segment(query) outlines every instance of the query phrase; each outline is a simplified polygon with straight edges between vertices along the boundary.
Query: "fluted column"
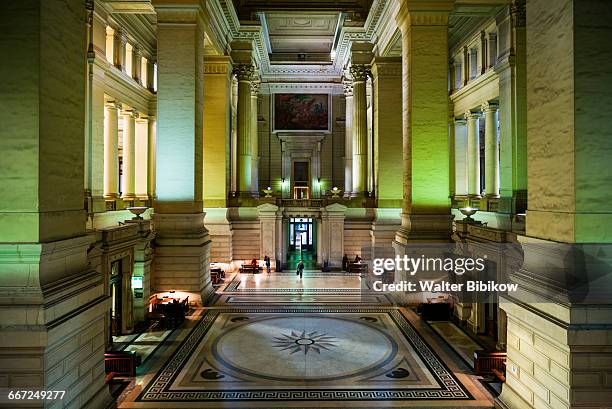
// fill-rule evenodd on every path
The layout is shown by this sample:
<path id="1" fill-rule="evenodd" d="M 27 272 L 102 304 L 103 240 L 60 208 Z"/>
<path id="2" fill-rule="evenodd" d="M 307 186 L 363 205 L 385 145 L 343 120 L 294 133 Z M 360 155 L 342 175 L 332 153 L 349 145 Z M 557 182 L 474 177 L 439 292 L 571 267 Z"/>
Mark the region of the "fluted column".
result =
<path id="1" fill-rule="evenodd" d="M 122 31 L 118 29 L 115 32 L 113 42 L 114 40 L 113 49 L 113 63 L 115 67 L 121 70 L 125 70 L 125 52 L 126 38 Z"/>
<path id="2" fill-rule="evenodd" d="M 148 121 L 148 155 L 147 159 L 148 169 L 148 194 L 150 198 L 156 198 L 156 142 L 157 120 L 155 116 L 149 116 Z"/>
<path id="3" fill-rule="evenodd" d="M 237 76 L 238 82 L 237 128 L 238 132 L 237 139 L 237 188 L 239 193 L 250 193 L 253 191 L 252 182 L 252 153 L 251 130 L 251 82 L 254 71 L 254 67 L 249 64 L 239 64 L 234 67 L 234 72 Z"/>
<path id="4" fill-rule="evenodd" d="M 135 124 L 135 172 L 134 176 L 135 192 L 138 198 L 146 200 L 148 196 L 148 147 L 149 139 L 148 134 L 149 130 L 147 117 L 140 116 L 136 119 Z"/>
<path id="5" fill-rule="evenodd" d="M 480 158 L 479 135 L 479 122 L 480 114 L 475 112 L 468 112 L 464 115 L 467 122 L 467 141 L 468 163 L 468 195 L 472 197 L 480 197 L 481 193 L 480 178 Z"/>
<path id="6" fill-rule="evenodd" d="M 466 196 L 468 193 L 468 180 L 467 137 L 467 122 L 463 119 L 454 119 L 454 143 L 455 147 L 454 151 L 455 169 L 455 196 Z"/>
<path id="7" fill-rule="evenodd" d="M 124 122 L 123 135 L 123 163 L 122 194 L 122 198 L 127 199 L 133 199 L 135 196 L 135 122 L 136 116 L 133 111 L 124 111 L 122 114 Z"/>
<path id="8" fill-rule="evenodd" d="M 368 166 L 368 147 L 367 116 L 367 105 L 366 84 L 367 78 L 370 73 L 370 69 L 369 65 L 361 64 L 353 64 L 350 70 L 353 81 L 353 123 L 352 154 L 353 158 L 352 169 L 352 188 L 353 196 L 365 195 L 367 188 L 368 176 L 367 172 Z"/>
<path id="9" fill-rule="evenodd" d="M 352 81 L 347 80 L 343 81 L 345 100 L 345 145 L 344 163 L 345 167 L 345 185 L 344 189 L 345 195 L 350 195 L 352 191 L 352 174 L 353 170 L 352 167 L 353 159 L 352 161 L 353 121 L 353 85 Z"/>
<path id="10" fill-rule="evenodd" d="M 497 127 L 497 112 L 498 108 L 497 104 L 491 103 L 485 103 L 481 106 L 485 117 L 485 196 L 490 197 L 499 197 L 499 149 Z"/>
<path id="11" fill-rule="evenodd" d="M 104 142 L 104 197 L 108 199 L 113 199 L 118 197 L 118 139 L 118 106 L 115 101 L 110 101 L 105 104 Z"/>
<path id="12" fill-rule="evenodd" d="M 152 59 L 148 59 L 147 62 L 147 83 L 142 85 L 145 85 L 149 91 L 154 92 L 155 84 L 155 63 Z"/>
<path id="13" fill-rule="evenodd" d="M 258 99 L 260 83 L 259 81 L 251 81 L 251 112 L 250 116 L 251 120 L 251 140 L 252 146 L 251 150 L 252 160 L 251 174 L 252 192 L 259 192 L 258 178 L 259 174 L 259 170 L 258 135 Z"/>
<path id="14" fill-rule="evenodd" d="M 137 82 L 142 84 L 141 81 L 141 63 L 142 53 L 139 47 L 134 46 L 132 52 L 132 71 L 131 75 L 133 79 Z"/>

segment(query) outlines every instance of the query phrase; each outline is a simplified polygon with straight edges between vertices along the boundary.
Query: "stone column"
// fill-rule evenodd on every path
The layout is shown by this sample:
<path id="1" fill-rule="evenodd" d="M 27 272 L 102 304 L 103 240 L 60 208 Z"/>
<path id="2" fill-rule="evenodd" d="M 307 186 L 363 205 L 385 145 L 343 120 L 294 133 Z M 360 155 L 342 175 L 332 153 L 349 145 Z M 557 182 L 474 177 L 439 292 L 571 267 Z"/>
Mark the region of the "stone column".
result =
<path id="1" fill-rule="evenodd" d="M 353 133 L 352 154 L 353 159 L 352 168 L 352 192 L 353 196 L 363 196 L 367 193 L 368 175 L 368 142 L 367 119 L 367 105 L 366 84 L 367 78 L 370 74 L 370 66 L 365 64 L 353 64 L 350 69 L 351 75 L 353 79 L 353 114 L 352 135 Z"/>
<path id="2" fill-rule="evenodd" d="M 148 59 L 147 62 L 147 84 L 143 84 L 150 92 L 154 92 L 155 90 L 155 63 L 152 59 Z"/>
<path id="3" fill-rule="evenodd" d="M 337 203 L 335 203 L 325 207 L 322 212 L 321 223 L 317 225 L 318 229 L 318 234 L 320 245 L 320 253 L 326 257 L 321 260 L 321 266 L 325 261 L 329 261 L 330 268 L 337 269 L 341 269 L 342 265 L 342 260 L 344 253 L 344 226 L 345 214 L 347 207 Z"/>
<path id="4" fill-rule="evenodd" d="M 200 297 L 205 302 L 213 291 L 209 271 L 210 237 L 204 225 L 204 216 L 202 198 L 203 163 L 202 154 L 203 149 L 204 69 L 204 53 L 205 33 L 201 16 L 204 12 L 201 1 L 181 1 L 179 9 L 171 0 L 154 0 L 153 5 L 157 13 L 158 102 L 157 107 L 157 153 L 156 200 L 153 221 L 157 232 L 154 288 L 158 291 L 176 290 L 190 293 L 190 300 L 198 301 Z"/>
<path id="5" fill-rule="evenodd" d="M 353 121 L 353 86 L 352 81 L 348 80 L 343 81 L 345 100 L 345 141 L 344 164 L 345 168 L 344 176 L 345 180 L 344 193 L 345 196 L 349 196 L 352 191 L 352 174 L 353 170 L 352 167 L 353 159 L 352 161 Z"/>
<path id="6" fill-rule="evenodd" d="M 612 155 L 612 57 L 611 53 L 612 31 L 609 2 L 551 2 L 544 0 L 528 0 L 527 8 L 523 2 L 511 2 L 510 10 L 519 25 L 526 23 L 526 61 L 529 68 L 526 85 L 527 108 L 528 200 L 525 235 L 516 237 L 522 246 L 520 273 L 509 275 L 512 281 L 519 282 L 520 291 L 500 296 L 500 305 L 507 315 L 507 379 L 503 386 L 499 405 L 513 409 L 528 407 L 580 408 L 609 406 L 612 399 L 609 374 L 612 361 L 612 312 L 611 289 L 612 197 L 610 162 Z"/>
<path id="7" fill-rule="evenodd" d="M 485 117 L 485 196 L 495 198 L 499 197 L 499 148 L 497 130 L 497 104 L 491 103 L 486 103 L 482 105 L 482 110 Z"/>
<path id="8" fill-rule="evenodd" d="M 510 219 L 513 214 L 525 212 L 527 205 L 527 117 L 526 82 L 527 78 L 526 69 L 526 33 L 524 11 L 520 6 L 521 2 L 515 2 L 513 7 L 504 7 L 495 18 L 498 29 L 498 52 L 495 69 L 499 76 L 499 107 L 498 114 L 500 127 L 499 132 L 500 154 L 500 190 L 499 211 L 508 214 Z"/>
<path id="9" fill-rule="evenodd" d="M 148 148 L 147 153 L 148 175 L 147 179 L 148 183 L 148 192 L 149 198 L 154 199 L 156 196 L 156 141 L 157 121 L 155 116 L 148 116 Z"/>
<path id="10" fill-rule="evenodd" d="M 141 116 L 135 120 L 135 143 L 134 168 L 135 166 L 134 179 L 135 193 L 138 198 L 142 200 L 148 200 L 148 176 L 149 172 L 148 165 L 148 157 L 149 151 L 148 147 L 149 139 L 148 130 L 149 132 L 148 118 Z"/>
<path id="11" fill-rule="evenodd" d="M 479 123 L 480 113 L 470 111 L 465 114 L 465 118 L 467 122 L 467 142 L 468 164 L 468 196 L 475 198 L 480 198 L 481 194 L 480 177 L 480 154 L 479 131 Z"/>
<path id="12" fill-rule="evenodd" d="M 448 104 L 448 14 L 453 8 L 453 1 L 439 1 L 433 4 L 411 0 L 402 0 L 397 20 L 402 33 L 403 98 L 403 191 L 402 224 L 396 235 L 394 246 L 398 255 L 404 255 L 409 241 L 449 241 L 451 232 L 451 222 L 449 193 Z"/>
<path id="13" fill-rule="evenodd" d="M 455 196 L 468 196 L 468 139 L 467 124 L 466 120 L 456 119 L 454 121 L 454 128 L 455 148 L 454 152 L 455 168 Z"/>
<path id="14" fill-rule="evenodd" d="M 375 140 L 374 153 L 375 157 L 376 193 L 379 208 L 401 208 L 403 192 L 402 173 L 402 67 L 400 58 L 386 57 L 376 57 L 372 63 L 374 108 L 373 117 Z"/>
<path id="15" fill-rule="evenodd" d="M 231 80 L 232 68 L 229 56 L 207 56 L 205 60 L 204 97 L 207 102 L 204 107 L 204 139 L 203 143 L 204 151 L 203 189 L 204 207 L 209 208 L 217 207 L 225 208 L 229 188 L 227 178 L 227 171 L 230 166 L 228 149 L 229 147 L 231 111 Z"/>
<path id="16" fill-rule="evenodd" d="M 276 246 L 277 238 L 276 240 L 277 226 L 277 215 L 278 207 L 268 203 L 266 203 L 258 206 L 257 207 L 260 225 L 260 253 L 259 258 L 263 260 L 263 258 L 266 254 L 271 260 L 271 267 L 276 265 L 276 256 L 278 252 Z"/>
<path id="17" fill-rule="evenodd" d="M 114 34 L 113 55 L 113 65 L 120 70 L 125 70 L 125 49 L 127 39 L 121 30 L 117 29 Z"/>
<path id="18" fill-rule="evenodd" d="M 95 238 L 87 234 L 83 195 L 84 181 L 87 63 L 87 10 L 82 0 L 45 0 L 20 2 L 0 2 L 0 24 L 6 34 L 0 38 L 0 52 L 12 60 L 0 65 L 0 75 L 3 79 L 0 118 L 0 258 L 0 354 L 2 361 L 0 372 L 3 387 L 22 390 L 66 390 L 64 399 L 53 402 L 59 406 L 90 407 L 110 407 L 112 399 L 104 382 L 104 339 L 105 319 L 109 306 L 103 274 L 90 266 L 88 255 L 96 252 Z M 11 402 L 7 400 L 5 389 L 2 406 L 14 407 L 51 405 L 51 402 Z"/>
<path id="19" fill-rule="evenodd" d="M 122 194 L 122 198 L 128 200 L 133 200 L 135 197 L 135 144 L 135 120 L 137 116 L 134 112 L 129 110 L 122 112 L 122 115 L 124 123 L 123 134 L 123 163 Z"/>
<path id="20" fill-rule="evenodd" d="M 234 72 L 237 76 L 238 82 L 237 121 L 237 188 L 240 195 L 245 195 L 249 196 L 253 194 L 252 177 L 252 165 L 251 118 L 251 82 L 254 71 L 253 65 L 247 64 L 238 64 L 234 66 Z"/>
<path id="21" fill-rule="evenodd" d="M 141 83 L 141 70 L 142 54 L 141 49 L 134 45 L 132 52 L 132 71 L 131 76 L 136 82 Z"/>
<path id="22" fill-rule="evenodd" d="M 107 199 L 114 199 L 119 197 L 119 188 L 118 179 L 119 175 L 118 154 L 118 111 L 120 108 L 115 101 L 108 101 L 105 105 L 104 145 L 104 197 Z"/>
<path id="23" fill-rule="evenodd" d="M 251 176 L 252 190 L 254 192 L 259 192 L 258 175 L 259 177 L 259 155 L 258 150 L 259 146 L 258 123 L 258 99 L 260 83 L 259 81 L 251 81 L 251 112 L 250 116 L 251 120 L 251 140 L 252 146 L 251 150 L 252 164 Z"/>

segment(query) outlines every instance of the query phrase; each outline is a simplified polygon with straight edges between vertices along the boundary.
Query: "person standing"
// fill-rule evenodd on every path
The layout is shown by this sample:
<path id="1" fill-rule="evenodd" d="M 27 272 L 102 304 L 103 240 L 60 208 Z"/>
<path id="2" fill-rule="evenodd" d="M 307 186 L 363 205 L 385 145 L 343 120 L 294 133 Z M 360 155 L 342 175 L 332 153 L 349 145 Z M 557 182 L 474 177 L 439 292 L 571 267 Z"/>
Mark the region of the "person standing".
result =
<path id="1" fill-rule="evenodd" d="M 297 275 L 299 275 L 299 278 L 302 279 L 304 268 L 304 264 L 302 260 L 300 260 L 297 266 Z"/>
<path id="2" fill-rule="evenodd" d="M 265 267 L 266 265 L 266 270 L 267 274 L 270 274 L 271 263 L 270 259 L 266 254 L 264 257 Z"/>
<path id="3" fill-rule="evenodd" d="M 348 272 L 348 266 L 349 260 L 347 254 L 345 254 L 342 260 L 342 270 L 346 272 L 347 270 Z"/>

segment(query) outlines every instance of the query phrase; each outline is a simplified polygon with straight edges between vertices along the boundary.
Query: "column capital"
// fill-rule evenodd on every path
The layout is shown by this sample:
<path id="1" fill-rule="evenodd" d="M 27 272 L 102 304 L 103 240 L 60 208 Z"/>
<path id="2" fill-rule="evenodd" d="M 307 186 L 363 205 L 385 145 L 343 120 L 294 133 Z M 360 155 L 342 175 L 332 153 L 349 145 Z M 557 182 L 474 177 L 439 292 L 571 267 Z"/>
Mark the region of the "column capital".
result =
<path id="1" fill-rule="evenodd" d="M 253 81 L 251 81 L 251 96 L 253 97 L 257 97 L 259 93 L 260 89 L 261 81 L 257 80 Z"/>
<path id="2" fill-rule="evenodd" d="M 512 0 L 510 6 L 510 13 L 512 21 L 512 27 L 526 27 L 526 7 L 525 0 Z"/>
<path id="3" fill-rule="evenodd" d="M 400 77 L 403 72 L 401 57 L 375 57 L 372 62 L 371 69 L 373 77 Z"/>
<path id="4" fill-rule="evenodd" d="M 132 109 L 125 109 L 121 111 L 121 114 L 122 116 L 131 117 L 135 119 L 137 119 L 140 117 L 139 114 Z"/>
<path id="5" fill-rule="evenodd" d="M 253 65 L 251 64 L 236 64 L 235 66 L 234 64 L 233 72 L 237 77 L 239 81 L 251 81 L 253 77 L 255 70 Z"/>
<path id="6" fill-rule="evenodd" d="M 353 79 L 353 82 L 357 82 L 366 81 L 368 76 L 371 75 L 371 66 L 367 64 L 352 64 L 350 68 L 350 72 Z"/>
<path id="7" fill-rule="evenodd" d="M 467 111 L 464 115 L 465 120 L 471 120 L 478 119 L 481 117 L 481 113 L 479 112 Z"/>
<path id="8" fill-rule="evenodd" d="M 486 101 L 488 102 L 484 102 L 481 106 L 481 110 L 484 112 L 492 112 L 498 110 L 499 106 L 498 104 L 499 103 L 493 102 Z"/>
<path id="9" fill-rule="evenodd" d="M 115 100 L 106 100 L 104 103 L 105 107 L 110 109 L 121 110 L 121 104 Z"/>
<path id="10" fill-rule="evenodd" d="M 454 0 L 435 0 L 431 1 L 419 0 L 400 0 L 400 8 L 395 19 L 401 31 L 408 25 L 437 25 L 441 26 L 448 25 L 448 16 L 454 7 Z"/>
<path id="11" fill-rule="evenodd" d="M 342 83 L 345 97 L 352 97 L 353 95 L 353 85 L 352 81 L 346 79 L 342 81 Z"/>

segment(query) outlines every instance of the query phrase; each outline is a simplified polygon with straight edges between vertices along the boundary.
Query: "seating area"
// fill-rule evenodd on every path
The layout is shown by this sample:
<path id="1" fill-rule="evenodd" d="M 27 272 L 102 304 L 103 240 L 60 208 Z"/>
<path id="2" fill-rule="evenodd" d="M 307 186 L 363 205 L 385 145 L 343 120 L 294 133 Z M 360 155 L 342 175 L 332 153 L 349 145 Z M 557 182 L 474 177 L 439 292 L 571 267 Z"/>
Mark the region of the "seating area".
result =
<path id="1" fill-rule="evenodd" d="M 250 273 L 255 274 L 259 273 L 263 271 L 263 267 L 260 264 L 260 260 L 254 258 L 254 259 L 250 260 L 246 261 L 248 260 L 243 261 L 239 269 L 240 274 L 241 273 Z"/>
<path id="2" fill-rule="evenodd" d="M 507 353 L 502 351 L 492 351 L 478 350 L 474 352 L 474 368 L 476 373 L 480 375 L 491 375 L 504 383 L 506 379 L 505 377 L 506 361 Z"/>
<path id="3" fill-rule="evenodd" d="M 348 265 L 348 272 L 358 274 L 364 274 L 368 272 L 368 264 L 360 261 L 361 262 L 349 262 Z"/>
<path id="4" fill-rule="evenodd" d="M 189 296 L 182 300 L 171 296 L 172 292 L 168 295 L 163 295 L 161 298 L 157 295 L 150 297 L 151 311 L 145 315 L 150 324 L 158 323 L 157 324 L 164 328 L 176 328 L 185 320 L 185 316 L 189 310 Z"/>

